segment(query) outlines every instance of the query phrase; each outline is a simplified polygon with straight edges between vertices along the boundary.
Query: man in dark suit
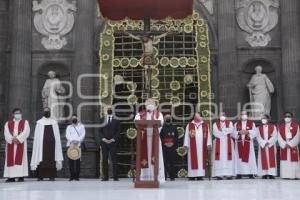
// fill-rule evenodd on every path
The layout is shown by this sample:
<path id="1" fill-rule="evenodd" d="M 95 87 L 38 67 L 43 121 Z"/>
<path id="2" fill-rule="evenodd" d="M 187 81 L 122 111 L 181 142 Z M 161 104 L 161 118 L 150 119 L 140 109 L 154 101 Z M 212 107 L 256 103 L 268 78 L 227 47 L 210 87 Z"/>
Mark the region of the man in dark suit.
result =
<path id="1" fill-rule="evenodd" d="M 114 117 L 112 107 L 108 105 L 107 110 L 107 115 L 101 119 L 101 123 L 102 125 L 99 130 L 99 132 L 96 136 L 96 141 L 99 147 L 100 144 L 102 149 L 102 154 L 103 174 L 102 181 L 107 181 L 109 180 L 108 171 L 108 163 L 109 153 L 111 158 L 113 171 L 113 177 L 114 181 L 118 181 L 117 170 L 117 160 L 116 158 L 117 146 L 120 135 L 120 122 Z"/>

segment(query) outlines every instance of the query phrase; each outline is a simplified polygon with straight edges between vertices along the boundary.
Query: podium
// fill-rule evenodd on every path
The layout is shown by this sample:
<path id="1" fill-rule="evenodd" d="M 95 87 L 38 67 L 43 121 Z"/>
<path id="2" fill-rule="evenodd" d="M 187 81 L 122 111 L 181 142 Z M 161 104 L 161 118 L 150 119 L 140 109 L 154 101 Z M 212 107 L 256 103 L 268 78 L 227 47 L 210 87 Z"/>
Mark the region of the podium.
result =
<path id="1" fill-rule="evenodd" d="M 135 182 L 134 184 L 135 188 L 159 188 L 158 174 L 159 170 L 159 153 L 158 155 L 159 148 L 159 133 L 158 129 L 161 125 L 161 121 L 159 120 L 136 120 L 135 122 L 137 129 L 136 151 L 136 177 Z M 142 131 L 148 127 L 153 128 L 153 140 L 151 140 L 155 143 L 151 146 L 155 149 L 153 149 L 153 156 L 155 161 L 154 166 L 154 180 L 148 181 L 142 181 L 140 180 L 141 170 L 141 139 Z M 152 163 L 148 163 L 149 167 Z"/>

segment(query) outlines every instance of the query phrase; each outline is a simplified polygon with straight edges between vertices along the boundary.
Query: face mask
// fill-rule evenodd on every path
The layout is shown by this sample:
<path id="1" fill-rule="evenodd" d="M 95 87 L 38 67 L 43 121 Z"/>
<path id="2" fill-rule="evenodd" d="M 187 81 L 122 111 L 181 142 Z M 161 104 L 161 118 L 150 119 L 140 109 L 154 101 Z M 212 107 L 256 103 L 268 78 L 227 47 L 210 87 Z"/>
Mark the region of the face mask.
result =
<path id="1" fill-rule="evenodd" d="M 168 117 L 165 121 L 167 122 L 165 123 L 169 123 L 167 124 L 171 123 L 171 119 L 169 118 Z"/>
<path id="2" fill-rule="evenodd" d="M 267 124 L 269 122 L 267 121 L 269 120 L 265 119 L 260 120 L 262 121 L 262 124 Z"/>
<path id="3" fill-rule="evenodd" d="M 291 118 L 289 117 L 285 117 L 284 120 L 286 123 L 290 123 L 291 122 Z"/>
<path id="4" fill-rule="evenodd" d="M 220 116 L 220 120 L 223 121 L 227 120 L 226 119 L 226 117 L 224 116 Z"/>
<path id="5" fill-rule="evenodd" d="M 44 111 L 44 117 L 49 118 L 50 118 L 50 111 Z"/>
<path id="6" fill-rule="evenodd" d="M 110 115 L 112 114 L 112 110 L 107 110 L 107 114 Z"/>
<path id="7" fill-rule="evenodd" d="M 150 112 L 154 111 L 155 108 L 154 105 L 147 105 L 146 107 L 147 111 L 151 111 Z"/>
<path id="8" fill-rule="evenodd" d="M 72 123 L 75 124 L 77 124 L 78 120 L 79 119 L 74 118 L 73 120 L 72 118 Z"/>
<path id="9" fill-rule="evenodd" d="M 21 120 L 22 116 L 21 114 L 14 114 L 14 119 L 18 121 Z"/>
<path id="10" fill-rule="evenodd" d="M 246 115 L 242 115 L 241 118 L 244 122 L 245 121 L 248 119 L 248 116 Z"/>

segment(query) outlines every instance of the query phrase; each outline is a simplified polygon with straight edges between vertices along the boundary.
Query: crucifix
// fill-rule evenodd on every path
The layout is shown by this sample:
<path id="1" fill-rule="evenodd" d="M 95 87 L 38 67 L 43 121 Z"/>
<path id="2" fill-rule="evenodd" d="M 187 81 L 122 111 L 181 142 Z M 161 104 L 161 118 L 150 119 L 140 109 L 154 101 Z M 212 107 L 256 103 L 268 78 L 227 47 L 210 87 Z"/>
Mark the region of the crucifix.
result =
<path id="1" fill-rule="evenodd" d="M 151 85 L 152 73 L 153 68 L 155 68 L 156 60 L 155 58 L 154 45 L 155 44 L 159 42 L 161 38 L 166 37 L 166 36 L 171 33 L 167 32 L 159 35 L 154 35 L 154 34 L 150 32 L 150 28 L 151 22 L 149 17 L 145 17 L 147 18 L 144 18 L 144 32 L 143 34 L 138 36 L 128 32 L 124 31 L 125 34 L 136 40 L 137 40 L 141 41 L 143 49 L 143 54 L 142 56 L 143 60 L 143 64 L 145 72 L 146 81 L 145 82 L 145 88 L 148 93 L 148 98 L 152 97 Z"/>

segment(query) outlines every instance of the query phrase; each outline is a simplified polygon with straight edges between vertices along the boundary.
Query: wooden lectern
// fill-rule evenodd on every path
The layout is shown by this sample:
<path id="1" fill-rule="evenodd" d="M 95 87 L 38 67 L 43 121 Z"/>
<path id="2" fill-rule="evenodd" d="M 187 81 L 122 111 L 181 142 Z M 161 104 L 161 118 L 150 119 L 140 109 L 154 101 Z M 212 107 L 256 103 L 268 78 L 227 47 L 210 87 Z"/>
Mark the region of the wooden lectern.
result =
<path id="1" fill-rule="evenodd" d="M 159 188 L 158 174 L 159 170 L 159 153 L 158 155 L 159 147 L 159 133 L 158 129 L 161 125 L 161 121 L 159 120 L 136 120 L 135 122 L 137 129 L 136 151 L 136 171 L 135 188 Z M 142 181 L 140 180 L 141 170 L 141 135 L 143 130 L 148 127 L 153 127 L 153 134 L 154 140 L 153 138 L 154 145 L 151 146 L 154 147 L 153 154 L 155 160 L 154 167 L 154 180 L 148 181 Z M 151 165 L 151 163 L 148 164 Z"/>

